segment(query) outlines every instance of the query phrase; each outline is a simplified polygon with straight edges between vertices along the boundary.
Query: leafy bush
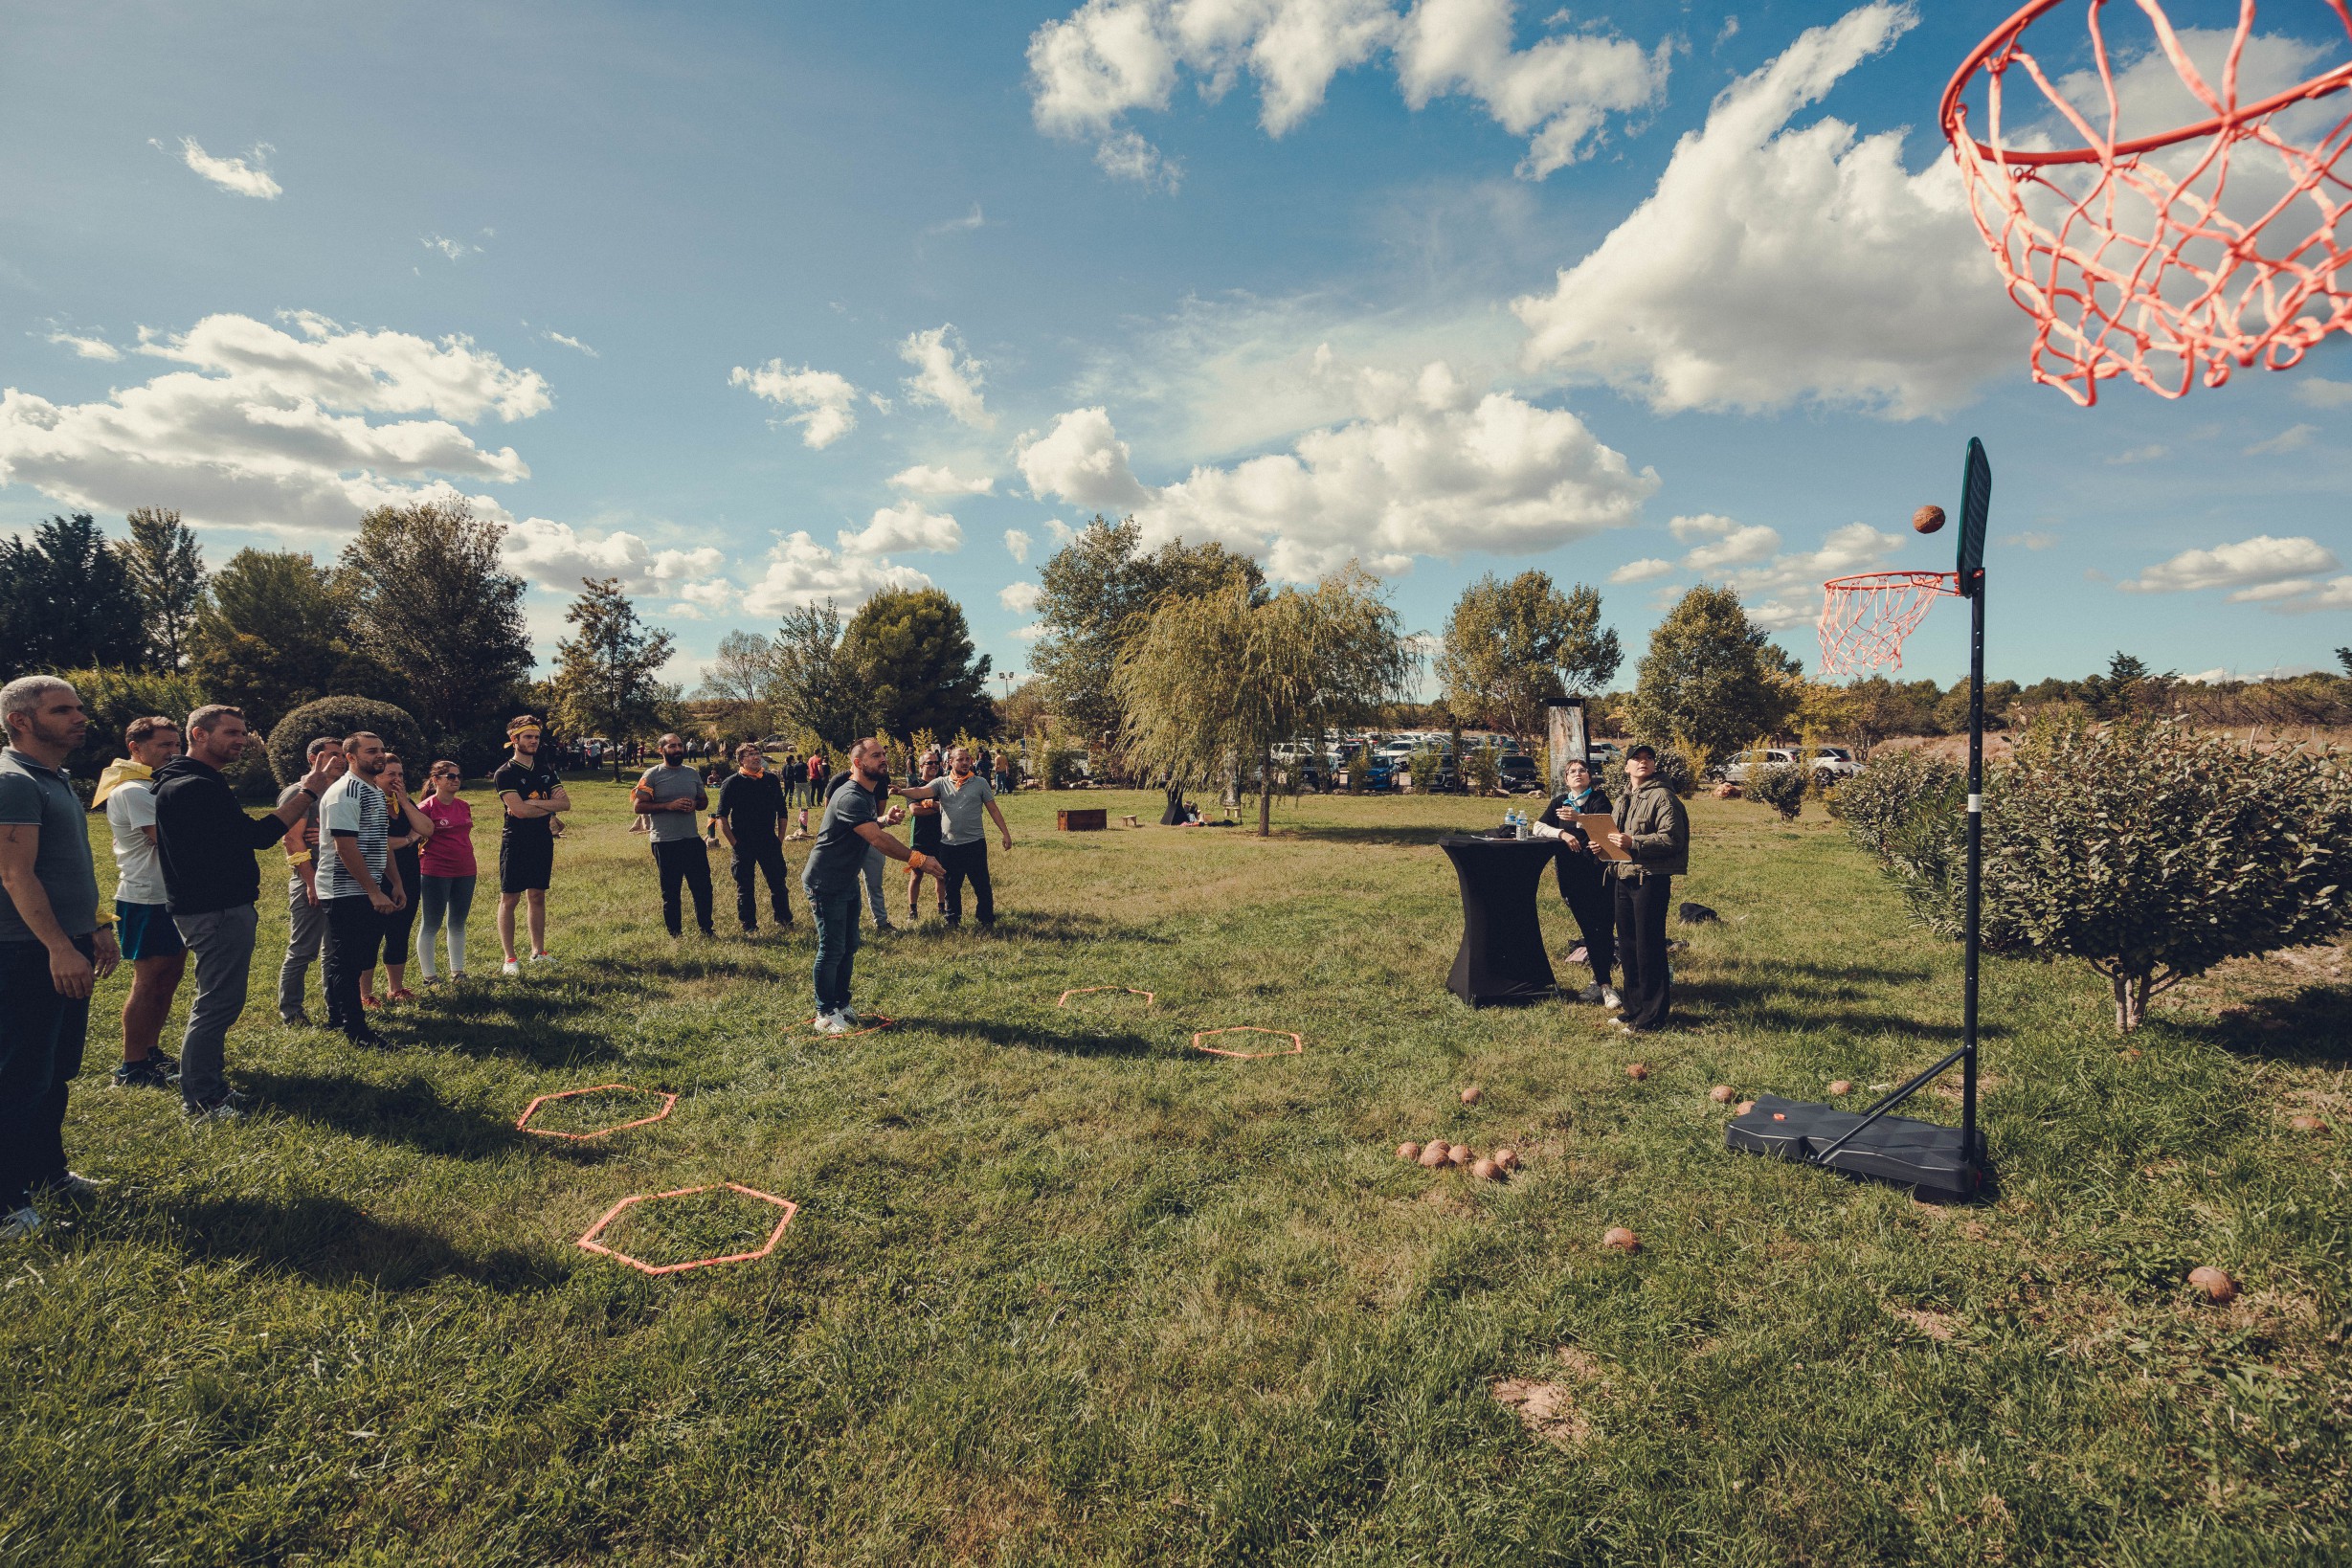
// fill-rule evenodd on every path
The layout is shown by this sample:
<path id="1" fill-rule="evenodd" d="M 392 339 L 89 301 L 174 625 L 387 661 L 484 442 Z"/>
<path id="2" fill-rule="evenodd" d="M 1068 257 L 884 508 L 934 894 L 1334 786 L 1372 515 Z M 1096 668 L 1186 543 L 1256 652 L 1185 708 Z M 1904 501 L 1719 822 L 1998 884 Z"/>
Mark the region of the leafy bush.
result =
<path id="1" fill-rule="evenodd" d="M 1865 767 L 1831 792 L 1827 809 L 1833 818 L 1845 823 L 1854 841 L 1886 864 L 1893 864 L 1898 843 L 1927 812 L 1948 817 L 1964 805 L 1964 773 L 1958 765 L 1909 749 L 1882 749 L 1874 752 Z"/>
<path id="2" fill-rule="evenodd" d="M 403 709 L 391 704 L 355 696 L 329 696 L 308 703 L 289 712 L 269 734 L 267 750 L 268 764 L 280 784 L 293 783 L 308 772 L 304 751 L 310 740 L 325 735 L 339 739 L 363 729 L 382 736 L 388 750 L 401 754 L 408 763 L 408 777 L 420 781 L 424 765 L 430 764 L 416 722 Z"/>
<path id="3" fill-rule="evenodd" d="M 1810 770 L 1802 764 L 1781 763 L 1752 770 L 1743 789 L 1748 796 L 1776 810 L 1784 820 L 1794 820 L 1799 817 L 1810 783 Z"/>
<path id="4" fill-rule="evenodd" d="M 1470 750 L 1464 755 L 1460 768 L 1463 784 L 1474 795 L 1485 795 L 1499 793 L 1501 788 L 1500 752 L 1493 747 L 1481 747 Z"/>
<path id="5" fill-rule="evenodd" d="M 128 755 L 123 732 L 133 720 L 148 716 L 163 716 L 183 727 L 189 714 L 204 700 L 194 680 L 186 674 L 100 668 L 68 670 L 58 677 L 73 685 L 90 721 L 83 745 L 68 756 L 65 768 L 75 777 L 95 780 L 107 762 Z"/>
<path id="6" fill-rule="evenodd" d="M 1076 748 L 1055 743 L 1047 746 L 1044 752 L 1042 773 L 1045 790 L 1066 790 L 1078 787 L 1085 777 L 1079 768 L 1081 753 Z"/>
<path id="7" fill-rule="evenodd" d="M 2127 721 L 2098 727 L 2078 720 L 2035 729 L 1991 780 L 1985 799 L 1983 939 L 1988 951 L 2042 958 L 2079 957 L 2111 981 L 2119 1032 L 2139 1026 L 2149 996 L 2224 961 L 2328 940 L 2352 925 L 2352 771 L 2338 752 L 2317 755 L 2283 748 L 2262 754 L 2180 721 Z M 1893 836 L 1893 862 L 1918 911 L 1938 931 L 1958 934 L 1964 911 L 1964 815 L 1923 811 Z"/>

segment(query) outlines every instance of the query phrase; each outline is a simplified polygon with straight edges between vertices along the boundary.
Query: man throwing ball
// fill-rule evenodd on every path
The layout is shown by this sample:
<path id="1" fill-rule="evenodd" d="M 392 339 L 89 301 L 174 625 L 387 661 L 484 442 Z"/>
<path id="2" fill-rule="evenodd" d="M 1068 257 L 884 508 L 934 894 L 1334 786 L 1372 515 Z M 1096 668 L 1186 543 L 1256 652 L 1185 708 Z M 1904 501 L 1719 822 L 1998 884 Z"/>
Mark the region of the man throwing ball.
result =
<path id="1" fill-rule="evenodd" d="M 514 718 L 507 727 L 512 755 L 493 775 L 492 783 L 502 804 L 504 827 L 500 852 L 501 895 L 496 919 L 504 955 L 503 973 L 510 977 L 520 973 L 515 945 L 516 905 L 526 902 L 531 960 L 547 961 L 545 899 L 551 876 L 553 839 L 550 818 L 571 807 L 558 772 L 540 762 L 541 726 L 528 714 Z"/>
<path id="2" fill-rule="evenodd" d="M 848 777 L 828 799 L 802 879 L 816 923 L 818 942 L 814 976 L 818 1033 L 833 1035 L 850 1034 L 863 1025 L 851 1009 L 852 969 L 859 941 L 858 919 L 861 884 L 867 856 L 873 851 L 907 863 L 919 872 L 940 873 L 939 861 L 906 846 L 883 828 L 903 818 L 903 811 L 893 807 L 885 818 L 879 806 L 889 786 L 886 753 L 882 744 L 869 738 L 857 742 L 850 750 Z"/>

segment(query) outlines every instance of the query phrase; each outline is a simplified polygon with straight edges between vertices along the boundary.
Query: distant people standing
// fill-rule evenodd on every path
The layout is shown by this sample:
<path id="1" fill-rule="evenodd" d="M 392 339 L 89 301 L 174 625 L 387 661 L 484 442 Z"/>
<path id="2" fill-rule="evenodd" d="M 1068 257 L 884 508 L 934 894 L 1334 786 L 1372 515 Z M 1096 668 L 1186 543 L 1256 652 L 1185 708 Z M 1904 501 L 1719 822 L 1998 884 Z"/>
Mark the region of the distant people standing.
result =
<path id="1" fill-rule="evenodd" d="M 826 801 L 824 792 L 828 775 L 827 761 L 821 749 L 813 750 L 804 765 L 805 780 L 796 831 L 805 838 L 809 832 L 809 811 L 813 808 L 820 809 Z"/>
<path id="2" fill-rule="evenodd" d="M 736 887 L 738 920 L 746 935 L 757 932 L 757 882 L 764 877 L 776 924 L 787 929 L 794 924 L 789 893 L 789 871 L 779 840 L 787 808 L 783 777 L 767 770 L 765 756 L 754 743 L 738 748 L 738 771 L 721 783 L 712 816 L 731 851 L 730 869 Z"/>
<path id="3" fill-rule="evenodd" d="M 186 731 L 187 750 L 156 772 L 158 848 L 173 922 L 193 959 L 196 986 L 182 1042 L 180 1086 L 184 1109 L 198 1121 L 232 1121 L 245 1113 L 244 1098 L 228 1087 L 224 1075 L 226 1037 L 245 1006 L 256 930 L 259 877 L 254 852 L 282 840 L 335 779 L 321 757 L 312 757 L 310 771 L 269 816 L 252 818 L 239 808 L 221 771 L 236 762 L 252 738 L 239 708 L 209 704 L 190 714 Z"/>
<path id="4" fill-rule="evenodd" d="M 328 1027 L 341 1030 L 352 1044 L 378 1048 L 386 1044 L 365 1017 L 361 979 L 374 968 L 387 925 L 408 901 L 388 847 L 392 818 L 391 803 L 380 785 L 386 752 L 380 736 L 359 731 L 344 739 L 349 770 L 327 790 L 319 804 L 325 848 L 317 880 L 328 925 L 325 980 Z"/>
<path id="5" fill-rule="evenodd" d="M 1576 922 L 1594 980 L 1576 999 L 1616 1009 L 1622 1000 L 1611 985 L 1614 957 L 1614 894 L 1604 862 L 1593 854 L 1588 837 L 1573 819 L 1580 814 L 1610 814 L 1614 808 L 1605 791 L 1600 788 L 1587 762 L 1572 758 L 1562 768 L 1563 792 L 1551 800 L 1533 826 L 1537 837 L 1559 839 L 1559 851 L 1555 862 L 1557 889 Z"/>
<path id="6" fill-rule="evenodd" d="M 445 926 L 447 933 L 448 978 L 454 982 L 465 979 L 465 933 L 479 873 L 472 839 L 474 825 L 471 806 L 458 795 L 463 781 L 459 764 L 445 759 L 434 763 L 428 780 L 430 794 L 415 808 L 435 825 L 420 853 L 418 965 L 428 985 L 437 981 L 435 945 Z"/>
<path id="7" fill-rule="evenodd" d="M 493 775 L 492 786 L 501 803 L 500 896 L 497 916 L 505 976 L 520 974 L 515 943 L 516 905 L 525 904 L 531 959 L 534 963 L 550 959 L 546 945 L 546 893 L 551 879 L 554 837 L 551 818 L 571 806 L 558 772 L 538 761 L 542 733 L 538 721 L 526 713 L 508 723 L 511 756 Z"/>
<path id="8" fill-rule="evenodd" d="M 92 991 L 121 961 L 115 935 L 102 916 L 83 811 L 62 765 L 86 736 L 87 722 L 77 691 L 64 681 L 36 675 L 0 686 L 0 721 L 9 746 L 0 752 L 0 1242 L 31 1236 L 45 1222 L 33 1205 L 35 1197 L 88 1197 L 101 1185 L 69 1170 L 61 1139 L 70 1086 L 83 1056 Z"/>
<path id="9" fill-rule="evenodd" d="M 885 816 L 879 808 L 888 784 L 886 754 L 881 743 L 868 739 L 856 742 L 849 750 L 850 772 L 829 795 L 815 845 L 801 874 L 818 936 L 814 973 L 818 1032 L 831 1035 L 847 1034 L 863 1025 L 851 1007 L 852 973 L 859 938 L 857 915 L 860 885 L 868 855 L 878 854 L 935 872 L 939 862 L 918 851 L 909 850 L 884 830 L 884 823 L 901 819 L 897 809 Z"/>
<path id="10" fill-rule="evenodd" d="M 646 770 L 632 791 L 633 803 L 651 819 L 652 852 L 658 871 L 665 928 L 673 938 L 683 934 L 680 889 L 682 881 L 692 893 L 697 925 L 705 936 L 714 935 L 708 851 L 698 832 L 697 816 L 707 804 L 707 793 L 700 773 L 686 764 L 686 745 L 675 732 L 659 738 L 662 762 Z"/>
<path id="11" fill-rule="evenodd" d="M 320 837 L 316 799 L 303 795 L 303 783 L 286 785 L 277 798 L 280 809 L 299 800 L 303 811 L 288 827 L 283 839 L 287 866 L 288 944 L 279 977 L 278 1007 L 280 1021 L 291 1026 L 310 1026 L 303 1001 L 307 972 L 314 961 L 323 962 L 326 934 L 325 914 L 316 887 Z M 329 782 L 341 776 L 347 765 L 340 738 L 321 737 L 309 741 L 305 756 L 313 769 L 322 769 Z"/>
<path id="12" fill-rule="evenodd" d="M 951 773 L 947 778 L 901 792 L 911 798 L 937 800 L 943 816 L 944 842 L 938 858 L 945 868 L 943 877 L 946 924 L 952 929 L 961 924 L 963 884 L 969 879 L 974 891 L 976 922 L 983 930 L 994 925 L 995 911 L 983 811 L 994 822 L 1008 852 L 1013 841 L 991 785 L 977 773 L 972 751 L 959 746 L 950 754 Z"/>
<path id="13" fill-rule="evenodd" d="M 1688 871 L 1689 818 L 1681 800 L 1657 773 L 1655 749 L 1640 744 L 1626 755 L 1627 796 L 1613 808 L 1619 831 L 1609 834 L 1609 841 L 1631 858 L 1612 863 L 1618 952 L 1624 971 L 1622 1028 L 1638 1034 L 1665 1027 L 1670 1008 L 1670 982 L 1666 935 L 1673 877 Z"/>
<path id="14" fill-rule="evenodd" d="M 187 950 L 170 919 L 156 843 L 153 773 L 180 753 L 181 736 L 178 722 L 162 716 L 136 718 L 125 729 L 126 759 L 106 766 L 91 803 L 106 813 L 118 872 L 114 909 L 120 949 L 134 976 L 122 1014 L 123 1059 L 111 1077 L 116 1087 L 168 1087 L 176 1075 L 177 1062 L 159 1048 L 160 1035 L 185 970 Z"/>
<path id="15" fill-rule="evenodd" d="M 422 845 L 432 837 L 433 825 L 409 795 L 404 763 L 396 753 L 386 752 L 378 785 L 386 796 L 391 818 L 388 849 L 407 896 L 405 902 L 385 921 L 383 959 L 387 981 L 386 1002 L 414 1000 L 414 994 L 405 986 L 405 973 L 420 899 Z M 373 968 L 363 978 L 363 1006 L 375 1007 Z"/>
<path id="16" fill-rule="evenodd" d="M 914 798 L 907 812 L 911 846 L 934 858 L 940 858 L 943 843 L 941 808 L 935 798 Z M 907 874 L 908 915 L 909 921 L 919 921 L 922 873 L 910 867 Z M 940 761 L 927 754 L 921 765 L 921 783 L 928 784 L 938 779 L 943 772 Z M 934 887 L 934 906 L 943 909 L 943 888 Z"/>

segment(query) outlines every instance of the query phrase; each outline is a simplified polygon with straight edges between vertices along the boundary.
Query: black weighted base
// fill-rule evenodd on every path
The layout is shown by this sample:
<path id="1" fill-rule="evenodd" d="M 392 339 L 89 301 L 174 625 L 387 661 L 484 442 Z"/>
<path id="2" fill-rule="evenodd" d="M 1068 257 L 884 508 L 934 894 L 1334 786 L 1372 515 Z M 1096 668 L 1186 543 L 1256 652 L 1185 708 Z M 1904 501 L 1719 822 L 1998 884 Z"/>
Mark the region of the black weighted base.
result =
<path id="1" fill-rule="evenodd" d="M 1989 1172 L 1982 1149 L 1964 1151 L 1960 1128 L 1889 1115 L 1879 1118 L 1822 1161 L 1817 1156 L 1862 1122 L 1865 1114 L 1823 1105 L 1790 1101 L 1769 1094 L 1758 1096 L 1751 1110 L 1736 1118 L 1726 1130 L 1727 1146 L 1734 1150 L 1808 1163 L 1915 1189 L 1922 1197 L 1964 1201 L 1983 1196 Z"/>

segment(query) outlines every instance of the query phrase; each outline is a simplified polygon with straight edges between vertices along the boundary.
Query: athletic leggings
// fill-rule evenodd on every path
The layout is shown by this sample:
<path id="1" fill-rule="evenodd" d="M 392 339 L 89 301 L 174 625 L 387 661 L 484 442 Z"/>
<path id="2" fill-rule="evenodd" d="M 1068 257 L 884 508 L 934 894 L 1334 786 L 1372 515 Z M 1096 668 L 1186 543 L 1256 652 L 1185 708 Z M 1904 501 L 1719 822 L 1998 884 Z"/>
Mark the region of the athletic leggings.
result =
<path id="1" fill-rule="evenodd" d="M 437 935 L 446 924 L 449 965 L 453 974 L 465 971 L 465 929 L 478 879 L 471 875 L 459 877 L 423 876 L 420 903 L 421 930 L 416 954 L 419 968 L 427 980 L 435 978 L 435 948 Z"/>

